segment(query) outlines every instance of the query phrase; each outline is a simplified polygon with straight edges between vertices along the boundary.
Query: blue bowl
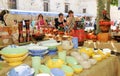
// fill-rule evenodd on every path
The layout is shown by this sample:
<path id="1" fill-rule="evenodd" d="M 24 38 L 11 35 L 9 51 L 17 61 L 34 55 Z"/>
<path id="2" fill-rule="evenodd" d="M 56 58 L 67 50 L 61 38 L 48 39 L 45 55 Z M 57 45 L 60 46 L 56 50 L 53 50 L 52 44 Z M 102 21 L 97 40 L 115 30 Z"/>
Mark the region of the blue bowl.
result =
<path id="1" fill-rule="evenodd" d="M 63 72 L 62 70 L 57 68 L 54 68 L 52 69 L 51 70 L 52 75 L 57 76 L 65 76 L 64 70 Z"/>
<path id="2" fill-rule="evenodd" d="M 58 53 L 55 51 L 54 52 L 52 51 L 47 53 L 49 54 L 47 55 L 54 55 Z"/>
<path id="3" fill-rule="evenodd" d="M 35 72 L 34 69 L 29 69 L 29 73 L 28 71 L 24 71 L 19 75 L 19 74 L 16 70 L 15 72 L 15 68 L 11 69 L 7 74 L 7 76 L 35 76 L 34 75 Z"/>
<path id="4" fill-rule="evenodd" d="M 48 55 L 53 55 L 57 54 L 57 49 L 52 49 L 54 50 L 49 50 Z"/>
<path id="5" fill-rule="evenodd" d="M 32 56 L 40 56 L 45 55 L 48 51 L 48 49 L 47 51 L 48 47 L 40 46 L 32 46 L 28 48 L 29 51 Z"/>
<path id="6" fill-rule="evenodd" d="M 33 56 L 41 56 L 42 57 L 48 53 L 48 50 L 43 51 L 45 52 L 30 52 L 30 55 Z"/>
<path id="7" fill-rule="evenodd" d="M 41 54 L 47 51 L 45 50 L 29 50 L 30 53 L 34 54 L 39 53 L 37 54 Z"/>

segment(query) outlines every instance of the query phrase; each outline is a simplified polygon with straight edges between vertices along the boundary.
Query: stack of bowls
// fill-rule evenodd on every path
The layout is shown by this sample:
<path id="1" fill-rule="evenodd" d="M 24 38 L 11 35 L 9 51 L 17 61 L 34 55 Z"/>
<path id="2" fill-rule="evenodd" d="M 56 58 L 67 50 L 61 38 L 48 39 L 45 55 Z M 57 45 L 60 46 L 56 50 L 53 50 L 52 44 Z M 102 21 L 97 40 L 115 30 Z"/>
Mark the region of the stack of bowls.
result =
<path id="1" fill-rule="evenodd" d="M 17 46 L 13 47 L 8 47 L 4 48 L 1 50 L 2 58 L 7 62 L 8 62 L 9 65 L 14 66 L 22 64 L 24 59 L 28 56 L 28 50 L 20 47 L 15 47 Z"/>
<path id="2" fill-rule="evenodd" d="M 46 54 L 48 53 L 48 49 L 47 51 L 48 47 L 40 46 L 35 45 L 37 46 L 32 46 L 28 48 L 29 51 L 32 56 L 38 56 L 42 57 Z"/>
<path id="3" fill-rule="evenodd" d="M 59 43 L 48 43 L 50 44 L 46 43 L 41 45 L 44 46 L 48 47 L 49 53 L 48 51 L 48 55 L 53 55 L 57 53 L 57 46 L 61 44 Z"/>

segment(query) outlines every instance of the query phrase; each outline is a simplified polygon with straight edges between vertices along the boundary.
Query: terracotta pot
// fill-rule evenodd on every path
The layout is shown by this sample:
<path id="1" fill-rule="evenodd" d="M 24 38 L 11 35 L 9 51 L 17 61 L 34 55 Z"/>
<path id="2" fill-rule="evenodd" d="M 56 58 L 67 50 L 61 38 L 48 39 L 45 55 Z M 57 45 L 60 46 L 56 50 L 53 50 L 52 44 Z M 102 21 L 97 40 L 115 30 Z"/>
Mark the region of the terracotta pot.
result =
<path id="1" fill-rule="evenodd" d="M 99 33 L 97 36 L 98 41 L 102 42 L 106 42 L 110 40 L 110 34 L 108 33 Z"/>
<path id="2" fill-rule="evenodd" d="M 111 24 L 111 22 L 109 21 L 100 20 L 99 23 L 101 32 L 109 32 Z"/>
<path id="3" fill-rule="evenodd" d="M 101 25 L 100 28 L 101 32 L 109 32 L 110 28 L 110 26 L 105 25 Z"/>

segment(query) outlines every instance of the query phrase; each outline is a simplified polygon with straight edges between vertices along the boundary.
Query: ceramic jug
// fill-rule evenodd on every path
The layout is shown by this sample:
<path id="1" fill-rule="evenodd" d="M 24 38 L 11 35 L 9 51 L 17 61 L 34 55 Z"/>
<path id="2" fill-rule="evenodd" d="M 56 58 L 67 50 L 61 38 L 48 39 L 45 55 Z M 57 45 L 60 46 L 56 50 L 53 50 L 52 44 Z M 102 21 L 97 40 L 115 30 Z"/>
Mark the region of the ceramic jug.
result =
<path id="1" fill-rule="evenodd" d="M 65 50 L 69 50 L 73 48 L 73 44 L 71 40 L 63 40 L 62 43 L 62 48 Z"/>

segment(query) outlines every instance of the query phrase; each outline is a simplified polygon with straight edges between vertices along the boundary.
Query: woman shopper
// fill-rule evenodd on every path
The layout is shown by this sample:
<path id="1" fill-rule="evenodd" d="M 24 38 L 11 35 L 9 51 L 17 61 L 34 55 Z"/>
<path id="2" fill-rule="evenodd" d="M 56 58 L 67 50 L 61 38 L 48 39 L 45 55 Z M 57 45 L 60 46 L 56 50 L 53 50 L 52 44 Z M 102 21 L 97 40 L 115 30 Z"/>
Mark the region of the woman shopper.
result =
<path id="1" fill-rule="evenodd" d="M 55 19 L 55 28 L 59 30 L 64 31 L 64 27 L 66 26 L 66 20 L 64 19 L 64 15 L 61 13 L 59 13 L 58 17 L 59 15 L 59 17 Z"/>
<path id="2" fill-rule="evenodd" d="M 71 10 L 70 9 L 68 13 L 67 22 L 68 30 L 69 32 L 74 28 L 75 22 L 74 12 Z"/>
<path id="3" fill-rule="evenodd" d="M 46 28 L 47 24 L 45 20 L 44 19 L 42 14 L 39 14 L 38 17 L 36 25 L 38 30 L 40 30 L 40 27 L 44 28 L 45 26 Z"/>

